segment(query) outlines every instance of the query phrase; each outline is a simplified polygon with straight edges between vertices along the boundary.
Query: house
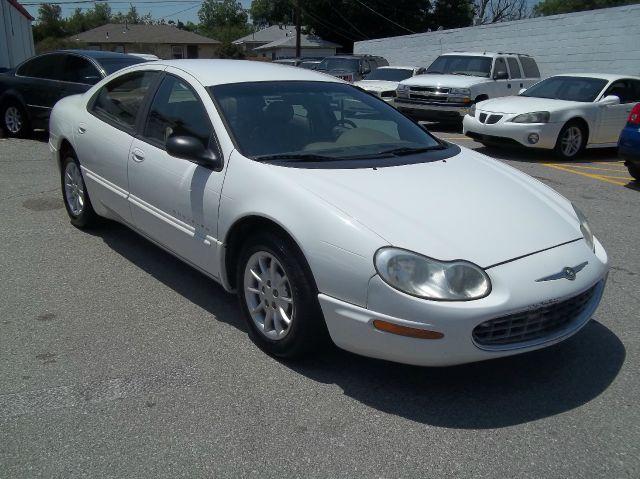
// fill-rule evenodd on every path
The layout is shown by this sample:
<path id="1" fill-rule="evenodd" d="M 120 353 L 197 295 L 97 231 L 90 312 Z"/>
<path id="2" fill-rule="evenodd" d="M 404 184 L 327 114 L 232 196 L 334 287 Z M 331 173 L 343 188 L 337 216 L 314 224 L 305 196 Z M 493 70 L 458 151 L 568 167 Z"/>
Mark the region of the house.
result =
<path id="1" fill-rule="evenodd" d="M 155 55 L 162 59 L 201 58 L 216 58 L 218 49 L 219 41 L 168 25 L 128 24 L 107 24 L 75 35 L 69 39 L 83 43 L 86 48 L 113 51 L 123 53 L 146 53 Z"/>
<path id="2" fill-rule="evenodd" d="M 295 26 L 291 25 L 272 25 L 245 36 L 234 41 L 233 44 L 242 47 L 243 51 L 248 52 L 252 51 L 256 48 L 281 39 L 286 38 L 289 33 L 295 36 Z"/>
<path id="3" fill-rule="evenodd" d="M 3 28 L 0 31 L 0 69 L 12 69 L 26 59 L 34 55 L 35 51 L 31 23 L 34 19 L 21 4 L 14 0 L 0 0 L 0 22 Z"/>
<path id="4" fill-rule="evenodd" d="M 321 58 L 336 55 L 336 49 L 342 47 L 339 44 L 324 40 L 318 36 L 307 34 L 302 34 L 300 40 L 300 57 L 310 57 Z M 292 58 L 296 56 L 296 36 L 294 32 L 288 36 L 253 49 L 260 56 L 270 58 L 273 60 L 284 58 Z"/>

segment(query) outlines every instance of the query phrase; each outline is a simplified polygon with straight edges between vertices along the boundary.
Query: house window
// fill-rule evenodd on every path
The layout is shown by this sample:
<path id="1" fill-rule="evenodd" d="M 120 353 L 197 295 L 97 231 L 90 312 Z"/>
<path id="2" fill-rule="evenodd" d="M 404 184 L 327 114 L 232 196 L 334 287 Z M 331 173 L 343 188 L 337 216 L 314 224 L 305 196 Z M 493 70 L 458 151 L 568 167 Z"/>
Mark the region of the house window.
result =
<path id="1" fill-rule="evenodd" d="M 172 58 L 175 59 L 181 59 L 185 58 L 184 47 L 185 46 L 174 46 L 176 45 L 172 46 Z"/>

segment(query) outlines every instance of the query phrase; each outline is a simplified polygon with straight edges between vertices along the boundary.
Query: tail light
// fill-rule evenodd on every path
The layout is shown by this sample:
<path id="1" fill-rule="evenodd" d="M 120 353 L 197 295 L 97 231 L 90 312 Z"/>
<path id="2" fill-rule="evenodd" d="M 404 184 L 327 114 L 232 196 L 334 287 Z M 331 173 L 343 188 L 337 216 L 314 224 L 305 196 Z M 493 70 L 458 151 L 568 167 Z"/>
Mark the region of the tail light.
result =
<path id="1" fill-rule="evenodd" d="M 635 106 L 632 110 L 629 116 L 628 121 L 629 124 L 638 125 L 640 125 L 640 103 L 639 103 L 635 105 Z"/>

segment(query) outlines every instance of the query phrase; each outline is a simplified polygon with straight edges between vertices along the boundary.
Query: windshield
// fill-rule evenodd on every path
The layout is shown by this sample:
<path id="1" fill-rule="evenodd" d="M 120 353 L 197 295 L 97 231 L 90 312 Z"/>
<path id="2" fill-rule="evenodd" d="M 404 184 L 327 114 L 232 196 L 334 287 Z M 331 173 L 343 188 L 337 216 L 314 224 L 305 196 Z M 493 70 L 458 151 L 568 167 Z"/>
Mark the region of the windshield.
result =
<path id="1" fill-rule="evenodd" d="M 336 70 L 355 71 L 359 71 L 359 59 L 355 58 L 341 58 L 329 57 L 322 60 L 318 66 L 317 70 Z"/>
<path id="2" fill-rule="evenodd" d="M 558 76 L 546 79 L 534 85 L 521 94 L 520 96 L 554 99 L 582 102 L 593 102 L 608 83 L 605 79 L 582 77 Z"/>
<path id="3" fill-rule="evenodd" d="M 492 62 L 491 58 L 480 56 L 469 56 L 445 55 L 437 58 L 429 67 L 426 73 L 431 74 L 453 74 L 486 77 L 490 76 Z"/>
<path id="4" fill-rule="evenodd" d="M 307 61 L 303 62 L 301 62 L 298 66 L 302 68 L 309 69 L 316 69 L 318 66 L 320 62 L 314 61 L 305 62 Z"/>
<path id="5" fill-rule="evenodd" d="M 131 58 L 98 58 L 96 59 L 108 75 L 126 67 L 136 64 L 146 62 L 147 60 L 140 58 L 133 57 Z"/>
<path id="6" fill-rule="evenodd" d="M 365 80 L 377 80 L 392 81 L 399 82 L 408 78 L 412 77 L 414 71 L 407 69 L 380 68 L 375 70 L 371 73 L 365 77 Z"/>
<path id="7" fill-rule="evenodd" d="M 304 81 L 273 81 L 217 85 L 208 88 L 213 100 L 217 102 L 240 152 L 247 157 L 260 161 L 284 159 L 294 161 L 326 161 L 374 158 L 384 158 L 430 149 L 442 148 L 442 144 L 419 126 L 408 119 L 392 107 L 355 87 L 340 83 Z"/>

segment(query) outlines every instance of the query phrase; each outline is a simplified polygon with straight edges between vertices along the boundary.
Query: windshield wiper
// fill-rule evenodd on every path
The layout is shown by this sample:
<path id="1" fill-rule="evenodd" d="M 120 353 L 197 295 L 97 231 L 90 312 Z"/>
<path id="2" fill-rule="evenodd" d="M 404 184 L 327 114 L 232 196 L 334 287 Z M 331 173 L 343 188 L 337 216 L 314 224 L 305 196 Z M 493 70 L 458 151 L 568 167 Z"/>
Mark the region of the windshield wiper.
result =
<path id="1" fill-rule="evenodd" d="M 335 161 L 343 158 L 315 154 L 309 153 L 289 153 L 287 154 L 261 155 L 253 157 L 253 159 L 260 162 L 271 161 L 287 161 L 306 162 L 329 161 Z"/>
<path id="2" fill-rule="evenodd" d="M 456 71 L 451 73 L 452 75 L 456 75 L 473 76 L 477 76 L 477 75 L 467 72 Z"/>
<path id="3" fill-rule="evenodd" d="M 435 146 L 421 147 L 401 147 L 383 151 L 377 153 L 377 155 L 390 155 L 399 156 L 420 153 L 428 151 L 442 150 L 448 147 L 445 145 L 433 145 Z"/>

